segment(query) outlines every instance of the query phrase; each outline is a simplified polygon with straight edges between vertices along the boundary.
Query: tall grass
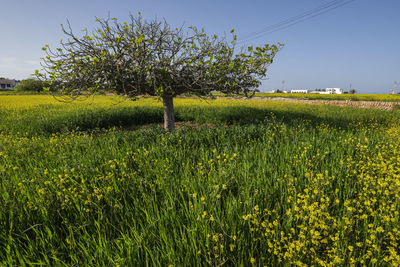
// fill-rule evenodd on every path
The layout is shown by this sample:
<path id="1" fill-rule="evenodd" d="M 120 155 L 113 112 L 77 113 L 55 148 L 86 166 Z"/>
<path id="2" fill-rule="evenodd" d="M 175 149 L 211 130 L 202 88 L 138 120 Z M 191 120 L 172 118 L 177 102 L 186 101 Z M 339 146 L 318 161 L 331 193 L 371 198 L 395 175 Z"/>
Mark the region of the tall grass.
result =
<path id="1" fill-rule="evenodd" d="M 126 102 L 113 106 L 108 98 L 95 99 L 89 106 L 87 102 L 60 104 L 42 96 L 36 100 L 17 96 L 2 107 L 0 145 L 0 262 L 10 265 L 144 266 L 253 265 L 389 265 L 399 262 L 400 151 L 398 113 L 372 110 L 361 110 L 322 106 L 294 105 L 287 103 L 251 103 L 244 101 L 222 100 L 203 102 L 191 99 L 176 100 L 177 119 L 218 124 L 216 127 L 182 128 L 168 134 L 159 128 L 131 131 L 110 127 L 161 121 L 161 104 L 147 98 L 134 103 Z"/>

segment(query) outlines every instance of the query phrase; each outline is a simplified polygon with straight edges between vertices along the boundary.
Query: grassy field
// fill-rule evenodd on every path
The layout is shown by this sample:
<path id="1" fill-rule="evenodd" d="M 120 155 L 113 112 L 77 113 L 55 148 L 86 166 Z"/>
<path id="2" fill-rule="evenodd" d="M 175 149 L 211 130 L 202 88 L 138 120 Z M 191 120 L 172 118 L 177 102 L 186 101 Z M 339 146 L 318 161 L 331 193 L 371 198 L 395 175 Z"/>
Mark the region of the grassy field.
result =
<path id="1" fill-rule="evenodd" d="M 0 96 L 0 261 L 3 265 L 118 266 L 170 266 L 237 265 L 241 266 L 286 265 L 371 266 L 394 265 L 400 262 L 400 138 L 400 112 L 302 104 L 222 99 L 203 101 L 195 99 L 175 99 L 176 121 L 190 121 L 200 125 L 208 122 L 216 127 L 181 128 L 172 133 L 166 133 L 158 125 L 163 119 L 161 102 L 150 98 L 129 102 L 110 97 L 98 97 L 70 103 L 58 102 L 50 96 Z M 153 125 L 131 132 L 130 126 Z"/>

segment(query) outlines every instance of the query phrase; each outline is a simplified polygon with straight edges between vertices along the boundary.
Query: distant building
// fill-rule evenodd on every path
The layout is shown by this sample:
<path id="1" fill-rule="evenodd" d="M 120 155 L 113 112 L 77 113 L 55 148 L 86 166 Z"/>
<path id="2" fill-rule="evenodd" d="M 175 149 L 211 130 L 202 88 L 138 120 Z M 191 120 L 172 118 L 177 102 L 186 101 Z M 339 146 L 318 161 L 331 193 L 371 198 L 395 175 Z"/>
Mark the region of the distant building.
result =
<path id="1" fill-rule="evenodd" d="M 16 85 L 20 83 L 19 81 L 7 79 L 0 79 L 0 90 L 13 90 Z"/>
<path id="2" fill-rule="evenodd" d="M 317 94 L 342 94 L 344 93 L 342 89 L 340 88 L 325 88 L 327 89 L 323 89 L 307 90 L 303 89 L 299 90 L 291 90 L 290 93 L 297 93 L 310 94 L 308 93 Z"/>
<path id="3" fill-rule="evenodd" d="M 343 89 L 339 88 L 327 88 L 323 89 L 316 89 L 312 90 L 304 89 L 297 89 L 288 91 L 284 90 L 284 91 L 278 89 L 276 90 L 267 91 L 266 93 L 291 93 L 310 94 L 342 94 L 344 93 Z"/>
<path id="4" fill-rule="evenodd" d="M 275 90 L 271 90 L 264 93 L 288 93 L 288 91 L 284 90 L 277 89 Z"/>
<path id="5" fill-rule="evenodd" d="M 301 93 L 305 94 L 309 93 L 309 90 L 302 89 L 300 90 L 291 90 L 290 93 Z"/>
<path id="6" fill-rule="evenodd" d="M 324 93 L 323 91 L 322 93 L 327 94 L 343 94 L 343 90 L 340 88 L 326 88 Z"/>

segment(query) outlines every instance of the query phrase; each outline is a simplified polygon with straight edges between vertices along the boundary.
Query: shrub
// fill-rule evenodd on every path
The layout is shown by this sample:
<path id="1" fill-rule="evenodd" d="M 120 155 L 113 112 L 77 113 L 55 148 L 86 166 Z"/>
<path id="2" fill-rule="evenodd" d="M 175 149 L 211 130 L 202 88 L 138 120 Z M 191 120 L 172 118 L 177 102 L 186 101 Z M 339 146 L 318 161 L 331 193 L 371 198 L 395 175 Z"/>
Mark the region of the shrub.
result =
<path id="1" fill-rule="evenodd" d="M 20 91 L 31 91 L 40 92 L 44 90 L 44 88 L 49 86 L 50 85 L 46 82 L 35 79 L 29 78 L 31 79 L 22 80 L 22 82 L 15 87 L 15 90 Z"/>

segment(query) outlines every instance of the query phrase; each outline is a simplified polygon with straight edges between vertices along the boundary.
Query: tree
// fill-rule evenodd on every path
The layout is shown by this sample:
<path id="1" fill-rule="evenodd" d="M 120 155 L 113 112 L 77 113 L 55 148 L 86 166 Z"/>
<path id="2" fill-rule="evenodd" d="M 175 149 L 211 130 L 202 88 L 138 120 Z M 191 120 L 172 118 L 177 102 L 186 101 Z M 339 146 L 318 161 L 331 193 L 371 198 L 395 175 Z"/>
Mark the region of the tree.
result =
<path id="1" fill-rule="evenodd" d="M 31 79 L 27 79 L 20 81 L 22 82 L 15 86 L 15 90 L 20 91 L 31 91 L 40 92 L 44 90 L 44 88 L 49 87 L 49 84 L 50 83 L 39 80 L 30 78 Z"/>
<path id="2" fill-rule="evenodd" d="M 131 14 L 128 22 L 119 23 L 116 18 L 96 19 L 98 26 L 91 32 L 84 28 L 82 37 L 74 34 L 69 23 L 66 27 L 62 26 L 62 30 L 67 37 L 66 41 L 60 40 L 60 46 L 52 51 L 48 45 L 42 48 L 47 53 L 42 62 L 43 72 L 36 71 L 37 77 L 48 80 L 61 93 L 73 98 L 83 95 L 110 92 L 134 99 L 141 95 L 156 96 L 163 100 L 164 112 L 164 128 L 169 131 L 174 130 L 174 121 L 173 98 L 184 93 L 192 93 L 198 96 L 210 96 L 212 91 L 250 96 L 260 84 L 260 79 L 265 77 L 267 68 L 273 61 L 282 44 L 243 48 L 237 51 L 236 44 L 237 36 L 231 31 L 232 37 L 231 41 L 215 36 L 209 36 L 204 31 L 191 26 L 186 29 L 182 27 L 172 29 L 166 21 L 152 20 L 148 21 L 143 19 L 140 13 L 135 17 Z"/>
<path id="3" fill-rule="evenodd" d="M 351 94 L 355 94 L 356 92 L 356 90 L 352 89 L 348 92 Z"/>

